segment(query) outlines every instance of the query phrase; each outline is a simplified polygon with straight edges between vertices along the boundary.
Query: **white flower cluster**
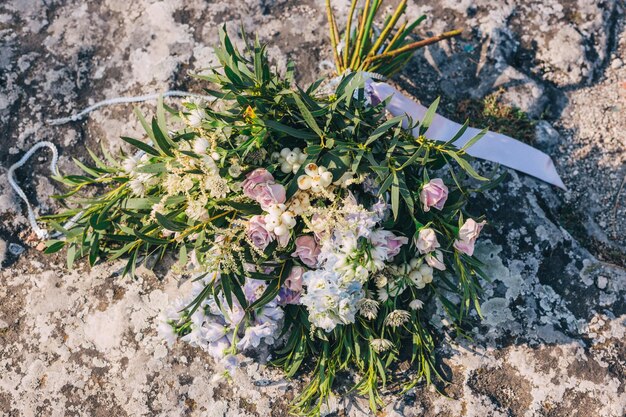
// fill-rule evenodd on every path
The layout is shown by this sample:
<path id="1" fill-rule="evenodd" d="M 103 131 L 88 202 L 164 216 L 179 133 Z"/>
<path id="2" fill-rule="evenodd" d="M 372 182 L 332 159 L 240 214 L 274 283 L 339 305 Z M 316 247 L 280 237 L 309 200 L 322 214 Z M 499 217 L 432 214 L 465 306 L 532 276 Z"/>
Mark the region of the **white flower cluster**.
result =
<path id="1" fill-rule="evenodd" d="M 291 173 L 295 174 L 300 168 L 307 158 L 307 154 L 303 152 L 300 148 L 294 148 L 292 151 L 288 148 L 283 148 L 280 153 L 276 152 L 272 154 L 272 159 L 277 161 L 280 165 L 281 171 L 286 174 Z"/>
<path id="2" fill-rule="evenodd" d="M 207 114 L 205 109 L 206 105 L 203 100 L 199 99 L 193 99 L 185 102 L 192 109 L 188 109 L 188 113 L 185 118 L 186 121 L 190 127 L 198 128 L 202 125 L 203 120 L 207 118 Z"/>
<path id="3" fill-rule="evenodd" d="M 314 163 L 310 163 L 305 168 L 305 174 L 298 177 L 297 181 L 299 189 L 304 190 L 310 190 L 315 193 L 321 193 L 333 183 L 333 174 L 325 168 Z"/>
<path id="4" fill-rule="evenodd" d="M 366 318 L 376 314 L 372 303 L 361 302 L 365 294 L 363 288 L 370 276 L 384 268 L 386 263 L 399 253 L 400 247 L 408 242 L 408 238 L 395 236 L 392 232 L 375 227 L 380 218 L 377 213 L 368 211 L 349 198 L 345 201 L 343 218 L 335 220 L 333 232 L 323 236 L 320 243 L 321 249 L 319 258 L 321 269 L 306 272 L 303 276 L 303 282 L 306 288 L 300 302 L 308 308 L 310 321 L 315 326 L 330 332 L 337 324 L 354 323 L 355 314 L 359 311 L 364 311 Z M 370 308 L 362 309 L 368 304 Z"/>
<path id="5" fill-rule="evenodd" d="M 131 156 L 125 159 L 122 165 L 125 172 L 129 174 L 130 178 L 129 185 L 133 194 L 140 196 L 144 196 L 147 190 L 158 183 L 158 179 L 154 174 L 138 172 L 138 168 L 149 163 L 150 156 L 146 154 L 141 155 L 137 154 L 138 155 Z"/>
<path id="6" fill-rule="evenodd" d="M 313 325 L 328 332 L 332 331 L 338 324 L 354 323 L 358 300 L 362 299 L 364 295 L 361 283 L 354 281 L 345 284 L 338 273 L 331 270 L 318 269 L 303 273 L 303 283 L 307 288 L 306 293 L 301 297 L 300 302 L 307 307 L 310 321 Z"/>
<path id="7" fill-rule="evenodd" d="M 265 222 L 265 227 L 267 231 L 273 233 L 280 238 L 282 236 L 288 235 L 295 226 L 296 225 L 295 214 L 287 209 L 286 204 L 273 204 L 266 209 L 267 213 L 264 218 Z"/>
<path id="8" fill-rule="evenodd" d="M 381 302 L 385 302 L 391 297 L 396 297 L 401 295 L 410 285 L 418 289 L 422 289 L 433 280 L 433 268 L 428 265 L 424 264 L 421 258 L 413 258 L 410 262 L 399 265 L 390 265 L 388 269 L 394 277 L 393 281 L 384 276 L 380 276 L 376 283 L 378 288 L 378 298 Z M 420 302 L 412 304 L 411 308 L 416 309 L 422 308 Z"/>

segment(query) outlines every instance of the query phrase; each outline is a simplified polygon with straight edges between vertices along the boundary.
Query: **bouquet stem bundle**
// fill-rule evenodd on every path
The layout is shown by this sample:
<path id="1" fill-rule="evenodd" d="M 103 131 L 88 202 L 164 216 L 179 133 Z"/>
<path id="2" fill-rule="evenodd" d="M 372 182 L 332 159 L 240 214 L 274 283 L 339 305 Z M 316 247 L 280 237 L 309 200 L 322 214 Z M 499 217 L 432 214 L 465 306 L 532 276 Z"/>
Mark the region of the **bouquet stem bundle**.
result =
<path id="1" fill-rule="evenodd" d="M 394 12 L 386 17 L 381 30 L 376 30 L 375 19 L 384 0 L 365 0 L 363 8 L 359 10 L 355 20 L 357 24 L 353 28 L 353 23 L 359 0 L 352 0 L 348 15 L 345 31 L 342 39 L 335 19 L 330 0 L 326 0 L 326 11 L 329 24 L 331 44 L 333 51 L 337 73 L 341 74 L 347 71 L 359 71 L 376 72 L 388 77 L 393 75 L 402 68 L 411 57 L 413 52 L 418 49 L 434 43 L 460 35 L 462 31 L 458 29 L 450 31 L 418 41 L 411 41 L 411 35 L 417 26 L 427 17 L 422 15 L 410 24 L 403 23 L 396 29 L 398 23 L 402 15 L 406 12 L 407 0 L 401 0 Z"/>

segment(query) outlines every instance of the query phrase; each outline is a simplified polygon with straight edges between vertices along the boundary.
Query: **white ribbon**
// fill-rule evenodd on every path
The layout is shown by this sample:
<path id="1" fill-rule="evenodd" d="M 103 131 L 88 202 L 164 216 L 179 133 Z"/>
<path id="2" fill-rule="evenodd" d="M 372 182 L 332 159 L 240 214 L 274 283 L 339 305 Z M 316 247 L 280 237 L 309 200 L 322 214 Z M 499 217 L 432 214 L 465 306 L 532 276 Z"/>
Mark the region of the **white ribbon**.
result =
<path id="1" fill-rule="evenodd" d="M 533 147 L 505 135 L 489 131 L 479 140 L 467 149 L 467 153 L 474 157 L 498 163 L 540 179 L 565 190 L 565 186 L 558 174 L 551 158 L 546 154 Z M 389 84 L 368 79 L 366 83 L 368 92 L 381 101 L 391 97 L 386 109 L 394 116 L 407 115 L 414 121 L 422 120 L 426 114 L 427 108 L 405 96 Z M 436 114 L 427 132 L 429 138 L 440 141 L 446 141 L 454 137 L 462 125 Z M 472 138 L 482 131 L 468 126 L 464 134 L 453 144 L 458 147 L 462 147 Z M 403 126 L 407 126 L 408 120 L 405 121 Z M 417 127 L 413 133 L 417 135 Z"/>

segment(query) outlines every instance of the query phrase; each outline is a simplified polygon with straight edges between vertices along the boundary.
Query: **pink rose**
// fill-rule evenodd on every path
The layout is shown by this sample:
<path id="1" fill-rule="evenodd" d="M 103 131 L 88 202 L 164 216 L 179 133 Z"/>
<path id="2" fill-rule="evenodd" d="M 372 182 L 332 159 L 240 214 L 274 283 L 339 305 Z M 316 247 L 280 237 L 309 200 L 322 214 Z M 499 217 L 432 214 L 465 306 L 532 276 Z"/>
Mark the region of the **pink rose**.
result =
<path id="1" fill-rule="evenodd" d="M 302 276 L 305 271 L 304 267 L 297 266 L 293 266 L 288 277 L 285 279 L 284 285 L 287 289 L 298 292 L 302 291 Z"/>
<path id="2" fill-rule="evenodd" d="M 302 262 L 306 265 L 312 268 L 317 267 L 318 261 L 318 256 L 320 253 L 320 249 L 316 242 L 314 237 L 309 235 L 299 236 L 296 240 L 296 249 L 292 256 L 299 257 Z"/>
<path id="3" fill-rule="evenodd" d="M 420 193 L 420 200 L 423 206 L 423 211 L 428 212 L 432 206 L 440 211 L 443 207 L 448 197 L 448 188 L 444 185 L 443 180 L 439 178 L 435 178 L 424 185 Z"/>
<path id="4" fill-rule="evenodd" d="M 266 230 L 265 225 L 265 221 L 264 216 L 260 215 L 254 215 L 249 221 L 247 227 L 246 233 L 248 237 L 257 248 L 264 250 L 275 238 Z"/>
<path id="5" fill-rule="evenodd" d="M 265 168 L 258 168 L 248 174 L 242 184 L 243 194 L 257 201 L 264 209 L 273 204 L 283 204 L 286 200 L 286 190 L 282 185 L 276 183 L 273 176 Z"/>
<path id="6" fill-rule="evenodd" d="M 458 239 L 456 239 L 453 245 L 455 249 L 472 257 L 474 250 L 474 246 L 477 239 L 482 229 L 486 223 L 485 221 L 478 223 L 471 218 L 466 220 L 462 226 L 459 231 Z"/>
<path id="7" fill-rule="evenodd" d="M 446 266 L 443 262 L 443 255 L 441 251 L 437 250 L 434 250 L 436 251 L 430 253 L 425 256 L 425 260 L 427 264 L 433 268 L 443 271 L 446 270 Z"/>
<path id="8" fill-rule="evenodd" d="M 424 254 L 429 253 L 440 247 L 440 245 L 437 239 L 436 234 L 434 230 L 430 228 L 424 228 L 419 231 L 418 237 L 415 243 L 420 253 Z"/>
<path id="9" fill-rule="evenodd" d="M 401 248 L 404 244 L 408 243 L 408 238 L 401 236 L 396 235 L 390 231 L 386 230 L 377 230 L 372 232 L 371 239 L 373 245 L 384 250 L 386 254 L 386 260 L 390 260 L 394 257 L 399 253 Z"/>

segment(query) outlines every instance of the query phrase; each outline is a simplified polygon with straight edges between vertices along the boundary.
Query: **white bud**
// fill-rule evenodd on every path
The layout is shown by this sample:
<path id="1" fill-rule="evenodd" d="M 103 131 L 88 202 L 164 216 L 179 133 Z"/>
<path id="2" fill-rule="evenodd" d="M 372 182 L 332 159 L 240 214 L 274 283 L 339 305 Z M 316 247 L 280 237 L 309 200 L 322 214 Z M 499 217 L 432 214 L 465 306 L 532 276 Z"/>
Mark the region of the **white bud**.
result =
<path id="1" fill-rule="evenodd" d="M 320 180 L 319 182 L 322 187 L 327 187 L 332 183 L 332 179 L 333 177 L 331 172 L 327 171 L 324 171 L 320 176 Z"/>
<path id="2" fill-rule="evenodd" d="M 292 165 L 286 161 L 281 163 L 281 168 L 280 166 L 281 172 L 282 172 L 286 174 L 292 172 Z"/>
<path id="3" fill-rule="evenodd" d="M 209 147 L 210 145 L 208 141 L 204 138 L 199 138 L 194 141 L 193 149 L 194 153 L 199 154 L 204 154 Z"/>
<path id="4" fill-rule="evenodd" d="M 297 183 L 298 181 L 298 187 L 302 190 L 307 190 L 311 188 L 313 184 L 312 183 L 312 178 L 307 175 L 303 175 L 298 178 Z"/>
<path id="5" fill-rule="evenodd" d="M 281 224 L 281 225 L 277 227 L 274 229 L 274 233 L 278 236 L 282 236 L 288 234 L 289 232 L 288 228 L 286 226 Z"/>
<path id="6" fill-rule="evenodd" d="M 317 176 L 318 172 L 318 166 L 314 163 L 309 163 L 311 164 L 307 164 L 305 168 L 305 172 L 307 175 L 312 177 Z"/>

